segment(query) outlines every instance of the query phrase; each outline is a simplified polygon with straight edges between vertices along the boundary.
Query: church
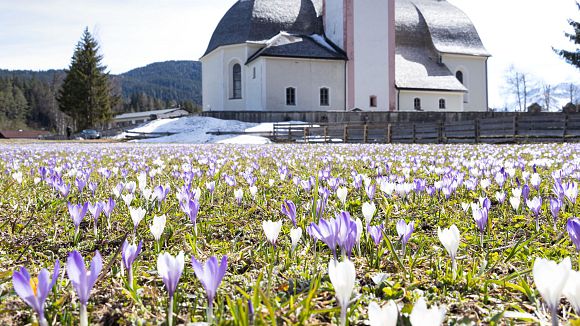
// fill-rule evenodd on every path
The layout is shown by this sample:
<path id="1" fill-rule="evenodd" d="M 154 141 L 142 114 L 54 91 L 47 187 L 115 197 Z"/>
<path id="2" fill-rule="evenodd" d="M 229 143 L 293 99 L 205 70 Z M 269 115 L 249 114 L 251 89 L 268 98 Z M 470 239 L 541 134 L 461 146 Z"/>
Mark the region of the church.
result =
<path id="1" fill-rule="evenodd" d="M 202 67 L 203 111 L 436 111 L 441 112 L 488 111 L 487 60 L 490 56 L 470 19 L 461 10 L 444 0 L 238 0 L 227 12 L 216 27 L 205 53 L 201 59 Z"/>

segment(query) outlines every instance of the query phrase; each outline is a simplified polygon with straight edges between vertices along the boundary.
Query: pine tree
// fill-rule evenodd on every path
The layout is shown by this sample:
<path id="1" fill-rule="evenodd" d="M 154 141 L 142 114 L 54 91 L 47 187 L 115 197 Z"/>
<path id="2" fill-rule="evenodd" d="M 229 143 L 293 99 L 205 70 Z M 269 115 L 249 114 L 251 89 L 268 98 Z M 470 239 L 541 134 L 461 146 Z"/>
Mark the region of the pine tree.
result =
<path id="1" fill-rule="evenodd" d="M 568 21 L 569 25 L 573 27 L 575 33 L 565 33 L 566 37 L 568 37 L 576 46 L 576 50 L 574 51 L 558 50 L 554 49 L 555 52 L 566 60 L 568 63 L 573 65 L 580 69 L 580 48 L 578 47 L 580 44 L 580 22 L 569 19 Z M 577 2 L 578 9 L 580 10 L 580 3 Z"/>
<path id="2" fill-rule="evenodd" d="M 99 54 L 99 45 L 86 27 L 81 39 L 77 44 L 66 76 L 57 98 L 60 110 L 68 115 L 73 119 L 76 129 L 79 130 L 101 126 L 112 118 L 112 107 L 116 105 L 118 98 L 112 95 L 108 72 L 106 72 L 106 67 L 101 63 L 103 56 Z"/>

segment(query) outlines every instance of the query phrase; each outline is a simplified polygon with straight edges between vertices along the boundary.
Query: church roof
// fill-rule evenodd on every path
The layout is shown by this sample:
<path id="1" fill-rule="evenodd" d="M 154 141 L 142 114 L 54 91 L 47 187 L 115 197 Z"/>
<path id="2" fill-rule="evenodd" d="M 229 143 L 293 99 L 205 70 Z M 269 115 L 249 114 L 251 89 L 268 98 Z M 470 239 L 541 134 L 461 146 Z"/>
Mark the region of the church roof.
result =
<path id="1" fill-rule="evenodd" d="M 260 56 L 277 57 L 308 58 L 336 60 L 346 60 L 346 56 L 343 51 L 333 44 L 323 36 L 315 34 L 311 35 L 292 35 L 285 32 L 282 32 L 265 42 L 259 42 L 265 45 L 262 49 L 257 52 L 248 59 L 247 63 L 251 62 Z"/>
<path id="2" fill-rule="evenodd" d="M 294 34 L 308 35 L 313 34 L 323 34 L 322 0 L 239 0 L 232 6 L 219 23 L 214 32 L 204 56 L 208 54 L 220 46 L 244 43 L 250 41 L 259 41 L 268 40 L 282 31 Z"/>

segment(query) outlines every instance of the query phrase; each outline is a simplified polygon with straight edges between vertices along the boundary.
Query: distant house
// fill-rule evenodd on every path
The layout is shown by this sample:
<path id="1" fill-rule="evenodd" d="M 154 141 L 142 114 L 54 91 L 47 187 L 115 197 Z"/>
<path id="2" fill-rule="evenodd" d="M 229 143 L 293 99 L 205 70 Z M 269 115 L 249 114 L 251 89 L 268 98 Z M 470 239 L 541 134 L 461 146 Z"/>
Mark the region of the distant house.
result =
<path id="1" fill-rule="evenodd" d="M 48 131 L 28 130 L 0 130 L 0 139 L 39 139 L 49 135 L 50 134 Z"/>
<path id="2" fill-rule="evenodd" d="M 171 109 L 157 110 L 140 112 L 126 113 L 118 115 L 113 118 L 113 127 L 122 127 L 129 126 L 146 122 L 153 120 L 160 119 L 171 118 L 175 118 L 184 116 L 189 115 L 189 112 L 183 109 L 177 108 L 173 108 Z"/>

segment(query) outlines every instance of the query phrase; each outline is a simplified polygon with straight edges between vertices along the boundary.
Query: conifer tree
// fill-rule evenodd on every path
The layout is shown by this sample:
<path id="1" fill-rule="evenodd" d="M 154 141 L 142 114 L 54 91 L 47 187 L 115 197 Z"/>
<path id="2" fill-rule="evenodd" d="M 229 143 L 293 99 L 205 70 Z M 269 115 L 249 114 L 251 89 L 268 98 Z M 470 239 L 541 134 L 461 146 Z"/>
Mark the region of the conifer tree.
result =
<path id="1" fill-rule="evenodd" d="M 99 45 L 86 27 L 81 38 L 76 47 L 67 74 L 58 95 L 59 109 L 73 119 L 76 129 L 79 130 L 101 126 L 112 118 L 112 109 L 119 99 L 118 97 L 112 95 L 112 90 L 109 80 L 109 75 L 106 71 L 106 67 L 101 62 L 103 57 L 99 52 Z"/>
<path id="2" fill-rule="evenodd" d="M 568 21 L 569 25 L 573 27 L 574 31 L 573 33 L 565 33 L 566 37 L 569 37 L 570 41 L 574 43 L 576 47 L 576 51 L 558 50 L 554 49 L 555 52 L 566 60 L 566 62 L 575 66 L 580 69 L 580 48 L 578 47 L 580 44 L 580 22 L 569 19 Z M 578 9 L 580 10 L 580 3 L 577 2 Z"/>

